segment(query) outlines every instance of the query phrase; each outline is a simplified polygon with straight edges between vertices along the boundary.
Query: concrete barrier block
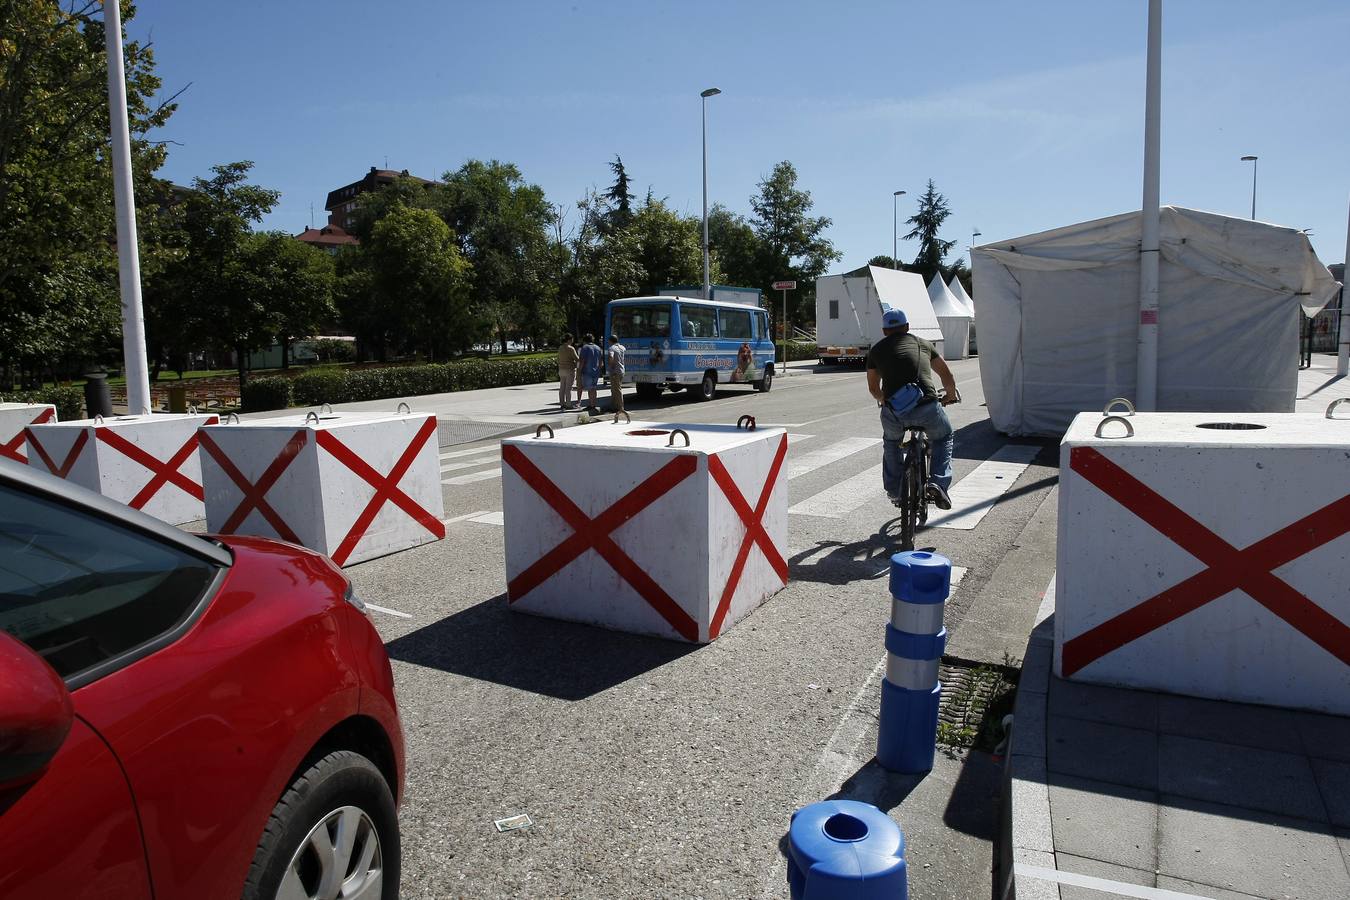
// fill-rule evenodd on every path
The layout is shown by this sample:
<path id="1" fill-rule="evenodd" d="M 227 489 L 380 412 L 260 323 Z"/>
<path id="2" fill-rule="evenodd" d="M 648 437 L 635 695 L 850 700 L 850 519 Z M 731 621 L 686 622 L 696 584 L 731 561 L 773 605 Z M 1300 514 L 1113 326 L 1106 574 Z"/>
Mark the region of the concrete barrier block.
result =
<path id="1" fill-rule="evenodd" d="M 1133 415 L 1106 422 L 1099 415 L 1083 413 L 1074 420 L 1062 443 L 1055 616 L 1055 671 L 1063 678 L 1200 696 L 1350 714 L 1350 423 L 1309 414 L 1170 413 Z"/>
<path id="2" fill-rule="evenodd" d="M 5 458 L 23 464 L 28 462 L 24 429 L 30 425 L 41 424 L 57 421 L 55 406 L 48 404 L 0 403 L 0 458 Z"/>
<path id="3" fill-rule="evenodd" d="M 61 477 L 174 525 L 200 520 L 204 515 L 201 468 L 197 453 L 197 428 L 219 421 L 217 416 L 206 414 L 153 414 L 34 424 L 25 429 L 28 465 Z"/>
<path id="4" fill-rule="evenodd" d="M 202 428 L 201 442 L 208 530 L 224 534 L 250 534 L 290 541 L 327 554 L 339 565 L 354 564 L 445 537 L 435 417 L 429 414 L 340 413 L 321 416 L 289 416 Z"/>
<path id="5" fill-rule="evenodd" d="M 731 426 L 600 422 L 556 434 L 503 440 L 502 464 L 507 587 L 512 610 L 691 642 L 710 642 L 787 584 L 787 483 L 781 474 L 787 443 L 783 428 L 746 430 Z"/>

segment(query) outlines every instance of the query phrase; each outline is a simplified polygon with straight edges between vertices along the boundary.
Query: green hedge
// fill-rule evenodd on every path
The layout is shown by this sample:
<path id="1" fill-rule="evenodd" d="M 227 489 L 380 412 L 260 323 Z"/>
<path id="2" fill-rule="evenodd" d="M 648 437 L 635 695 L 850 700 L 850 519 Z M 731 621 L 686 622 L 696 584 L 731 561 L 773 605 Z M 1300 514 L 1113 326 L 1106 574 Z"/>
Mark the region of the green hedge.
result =
<path id="1" fill-rule="evenodd" d="M 293 405 L 292 380 L 284 377 L 257 377 L 246 381 L 242 394 L 241 403 L 243 410 L 249 412 L 283 409 Z"/>
<path id="2" fill-rule="evenodd" d="M 58 386 L 39 390 L 12 392 L 0 396 L 0 401 L 4 402 L 53 404 L 56 408 L 58 421 L 78 420 L 85 417 L 84 395 L 81 388 L 70 386 Z"/>
<path id="3" fill-rule="evenodd" d="M 788 361 L 810 360 L 814 360 L 818 358 L 818 350 L 817 346 L 814 342 L 800 341 L 793 341 L 788 343 L 787 348 Z"/>
<path id="4" fill-rule="evenodd" d="M 368 369 L 322 369 L 307 372 L 292 380 L 293 403 L 300 406 L 373 400 L 538 383 L 557 379 L 557 365 L 554 359 L 487 360 L 467 359 L 448 363 Z"/>

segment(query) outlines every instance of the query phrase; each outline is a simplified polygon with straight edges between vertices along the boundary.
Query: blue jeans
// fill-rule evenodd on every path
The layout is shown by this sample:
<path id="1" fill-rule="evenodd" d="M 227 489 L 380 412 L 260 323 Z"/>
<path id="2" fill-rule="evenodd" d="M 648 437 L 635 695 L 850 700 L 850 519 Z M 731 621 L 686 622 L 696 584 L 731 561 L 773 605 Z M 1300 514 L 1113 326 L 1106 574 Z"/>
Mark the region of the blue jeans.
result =
<path id="1" fill-rule="evenodd" d="M 952 481 L 951 459 L 954 449 L 954 436 L 951 424 L 941 403 L 935 400 L 918 406 L 898 417 L 887 405 L 879 410 L 883 433 L 883 485 L 887 494 L 891 496 L 899 495 L 904 458 L 902 446 L 906 426 L 924 427 L 931 444 L 931 468 L 928 481 L 947 491 Z"/>

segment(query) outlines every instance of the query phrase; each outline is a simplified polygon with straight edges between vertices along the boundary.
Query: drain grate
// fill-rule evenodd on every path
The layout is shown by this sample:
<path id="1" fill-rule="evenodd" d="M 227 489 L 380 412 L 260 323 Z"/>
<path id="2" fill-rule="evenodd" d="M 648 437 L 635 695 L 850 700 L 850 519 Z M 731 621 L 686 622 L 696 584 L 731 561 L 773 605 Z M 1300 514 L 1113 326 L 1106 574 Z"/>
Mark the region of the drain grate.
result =
<path id="1" fill-rule="evenodd" d="M 991 752 L 1003 738 L 1002 718 L 1011 711 L 1016 688 L 1017 670 L 993 665 L 980 665 L 949 659 L 940 665 L 940 678 L 942 685 L 937 739 L 938 743 L 956 747 L 971 747 Z"/>

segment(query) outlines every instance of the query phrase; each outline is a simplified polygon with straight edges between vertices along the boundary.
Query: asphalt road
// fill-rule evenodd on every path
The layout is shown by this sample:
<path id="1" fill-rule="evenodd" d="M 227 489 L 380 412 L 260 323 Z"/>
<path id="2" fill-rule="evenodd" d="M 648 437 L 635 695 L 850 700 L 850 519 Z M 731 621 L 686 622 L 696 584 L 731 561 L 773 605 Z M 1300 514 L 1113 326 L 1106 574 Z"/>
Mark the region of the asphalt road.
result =
<path id="1" fill-rule="evenodd" d="M 792 810 L 837 792 L 844 782 L 890 810 L 908 831 L 912 898 L 988 896 L 998 770 L 979 754 L 943 756 L 930 779 L 896 782 L 870 764 L 875 738 L 877 670 L 890 605 L 883 574 L 899 526 L 879 484 L 842 518 L 789 515 L 790 585 L 712 644 L 699 647 L 516 614 L 505 607 L 501 505 L 495 441 L 447 448 L 445 496 L 447 539 L 347 569 L 361 596 L 385 610 L 373 613 L 393 660 L 408 748 L 407 795 L 402 811 L 403 897 L 786 897 L 781 848 Z M 1055 450 L 1048 443 L 974 530 L 931 529 L 919 538 L 967 570 L 947 608 L 947 625 L 963 658 L 997 661 L 1026 642 L 1025 625 L 1053 568 Z M 881 437 L 876 410 L 859 371 L 821 368 L 778 379 L 769 395 L 732 387 L 708 404 L 677 393 L 648 404 L 627 398 L 633 418 L 728 424 L 748 412 L 764 424 L 785 424 L 793 436 L 787 464 L 848 440 Z M 966 402 L 948 409 L 958 436 L 954 465 L 957 483 L 1008 442 L 986 420 L 975 359 L 952 364 Z M 821 494 L 880 464 L 879 443 L 842 456 L 790 480 L 789 504 Z M 528 813 L 531 827 L 499 834 L 493 820 Z"/>

